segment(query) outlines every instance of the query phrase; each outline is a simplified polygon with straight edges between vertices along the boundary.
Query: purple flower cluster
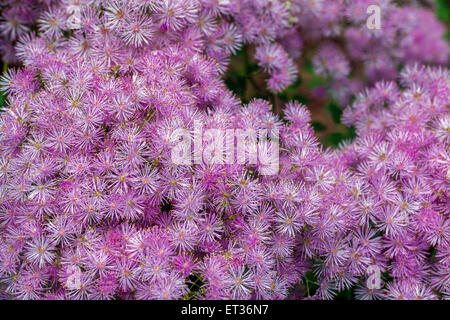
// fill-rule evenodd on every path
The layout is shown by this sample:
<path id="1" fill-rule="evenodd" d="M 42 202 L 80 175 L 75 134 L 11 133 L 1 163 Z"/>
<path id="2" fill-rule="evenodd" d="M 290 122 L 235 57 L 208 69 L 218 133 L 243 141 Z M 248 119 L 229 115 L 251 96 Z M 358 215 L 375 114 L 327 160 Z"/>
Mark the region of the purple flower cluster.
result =
<path id="1" fill-rule="evenodd" d="M 4 40 L 0 41 L 3 58 L 13 63 L 16 58 L 13 46 L 18 38 L 22 42 L 30 41 L 30 26 L 37 21 L 42 35 L 50 48 L 57 47 L 65 41 L 62 35 L 74 31 L 74 50 L 81 54 L 91 54 L 104 55 L 109 49 L 108 62 L 122 65 L 131 58 L 130 50 L 118 47 L 113 38 L 107 43 L 98 43 L 88 34 L 101 23 L 105 31 L 122 39 L 121 44 L 138 49 L 150 43 L 155 46 L 165 46 L 169 43 L 177 43 L 213 58 L 220 66 L 221 72 L 225 71 L 229 61 L 229 57 L 246 44 L 255 46 L 255 58 L 261 67 L 270 74 L 266 83 L 272 92 L 282 91 L 296 80 L 297 71 L 296 60 L 303 55 L 312 58 L 316 73 L 327 78 L 331 86 L 330 94 L 342 104 L 347 104 L 351 96 L 367 84 L 382 80 L 394 80 L 398 75 L 398 68 L 406 63 L 415 62 L 431 64 L 448 64 L 450 47 L 444 39 L 445 27 L 439 23 L 429 7 L 419 6 L 416 1 L 402 1 L 398 4 L 387 0 L 322 0 L 318 1 L 300 0 L 287 1 L 281 0 L 186 0 L 160 0 L 108 1 L 94 0 L 23 0 L 5 2 L 0 30 Z M 377 5 L 380 9 L 381 30 L 370 30 L 365 23 L 370 16 L 365 10 L 371 5 Z M 105 8 L 100 16 L 95 15 L 99 8 Z"/>
<path id="2" fill-rule="evenodd" d="M 19 46 L 30 41 L 33 36 L 29 31 L 28 25 L 37 20 L 40 32 L 40 37 L 46 41 L 48 47 L 53 48 L 64 46 L 66 32 L 73 32 L 75 36 L 70 39 L 73 54 L 94 56 L 106 60 L 107 65 L 128 65 L 133 59 L 134 54 L 142 48 L 151 43 L 152 47 L 162 47 L 175 44 L 206 55 L 215 60 L 221 72 L 225 71 L 231 54 L 235 54 L 244 44 L 254 44 L 258 49 L 261 62 L 269 73 L 268 86 L 274 92 L 280 91 L 295 81 L 297 72 L 295 63 L 282 46 L 273 43 L 280 34 L 287 30 L 289 13 L 283 1 L 225 0 L 167 0 L 99 1 L 85 0 L 41 1 L 47 4 L 46 10 L 42 10 L 41 2 L 30 0 L 16 3 L 12 1 L 5 4 L 9 9 L 4 11 L 6 20 L 0 24 L 0 30 L 6 38 L 3 55 L 6 59 L 16 57 L 12 42 L 19 38 Z M 106 31 L 109 35 L 108 40 L 102 40 L 92 35 Z M 18 49 L 18 59 L 23 60 L 22 52 Z M 12 15 L 8 11 L 19 12 Z M 22 7 L 27 7 L 24 14 Z"/>
<path id="3" fill-rule="evenodd" d="M 394 82 L 379 82 L 371 89 L 359 95 L 356 102 L 344 112 L 343 120 L 348 124 L 356 124 L 358 139 L 343 149 L 341 159 L 351 171 L 360 178 L 363 189 L 359 194 L 365 206 L 361 213 L 361 224 L 372 225 L 382 233 L 381 244 L 381 254 L 376 257 L 376 264 L 383 270 L 389 271 L 395 281 L 388 283 L 385 294 L 392 299 L 432 298 L 436 298 L 436 290 L 449 294 L 450 250 L 450 192 L 450 155 L 449 151 L 450 135 L 450 75 L 448 69 L 428 68 L 416 65 L 410 65 L 404 69 L 401 75 L 401 81 L 406 90 L 400 90 Z"/>
<path id="4" fill-rule="evenodd" d="M 450 46 L 444 39 L 446 29 L 436 18 L 431 10 L 425 7 L 418 7 L 417 2 L 413 1 L 407 6 L 403 0 L 401 4 L 386 0 L 324 0 L 318 1 L 294 0 L 292 6 L 293 15 L 299 20 L 296 26 L 298 31 L 297 35 L 289 33 L 289 38 L 294 37 L 298 38 L 297 42 L 306 42 L 307 46 L 313 53 L 313 64 L 317 73 L 327 78 L 331 83 L 330 93 L 342 104 L 347 104 L 351 96 L 366 85 L 382 80 L 395 80 L 398 76 L 398 68 L 405 64 L 413 62 L 447 65 L 449 61 Z M 366 11 L 370 5 L 377 5 L 380 9 L 380 17 L 381 29 L 368 29 L 366 22 L 370 15 Z M 290 54 L 289 44 L 285 47 Z M 289 43 L 296 42 L 292 38 Z M 293 46 L 294 51 L 298 50 Z"/>
<path id="5" fill-rule="evenodd" d="M 3 0 L 0 4 L 0 10 L 1 14 L 0 19 L 0 55 L 3 61 L 7 62 L 9 64 L 14 64 L 18 62 L 17 57 L 16 59 L 14 45 L 19 38 L 27 34 L 31 31 L 32 26 L 34 26 L 42 13 L 46 12 L 49 6 L 57 2 L 54 0 Z"/>
<path id="6" fill-rule="evenodd" d="M 328 240 L 325 236 L 350 223 L 343 213 L 339 210 L 340 223 L 326 224 L 328 214 L 323 193 L 330 200 L 345 195 L 333 183 L 337 175 L 330 168 L 331 157 L 321 154 L 308 122 L 308 111 L 294 102 L 287 107 L 287 119 L 292 123 L 286 126 L 270 112 L 270 104 L 259 99 L 242 108 L 239 101 L 219 82 L 217 65 L 209 59 L 190 50 L 173 46 L 141 52 L 135 57 L 133 71 L 107 67 L 107 61 L 72 56 L 70 43 L 55 52 L 49 51 L 40 38 L 23 46 L 24 60 L 30 62 L 26 68 L 4 80 L 9 96 L 9 108 L 1 118 L 1 272 L 11 294 L 18 298 L 114 298 L 173 299 L 195 294 L 197 298 L 281 298 L 306 270 L 308 259 L 316 249 L 326 253 Z M 174 131 L 179 128 L 191 128 L 193 121 L 200 121 L 207 127 L 223 129 L 279 128 L 290 151 L 282 154 L 283 174 L 259 178 L 259 168 L 242 165 L 210 165 L 203 163 L 190 166 L 178 166 L 171 162 L 171 149 L 177 142 Z M 303 240 L 295 238 L 304 226 L 327 225 L 303 253 L 296 249 Z M 81 285 L 75 288 L 66 283 L 74 267 L 81 269 Z M 196 293 L 190 290 L 189 276 L 205 283 Z"/>
<path id="7" fill-rule="evenodd" d="M 381 82 L 358 96 L 356 102 L 345 111 L 343 121 L 356 126 L 358 138 L 337 150 L 324 150 L 314 136 L 307 107 L 292 101 L 285 106 L 283 119 L 273 113 L 268 102 L 257 98 L 244 106 L 225 86 L 221 77 L 229 57 L 244 43 L 258 44 L 255 57 L 271 76 L 267 85 L 277 91 L 294 80 L 295 66 L 281 45 L 273 42 L 292 19 L 284 1 L 134 1 L 83 1 L 77 28 L 67 30 L 68 0 L 39 17 L 40 36 L 24 36 L 17 46 L 17 56 L 26 66 L 3 77 L 0 86 L 8 95 L 8 107 L 0 115 L 0 279 L 8 294 L 18 299 L 284 299 L 295 284 L 315 281 L 314 299 L 331 299 L 341 290 L 354 288 L 358 299 L 436 299 L 449 297 L 449 143 L 450 71 L 413 65 L 403 70 L 401 88 L 392 82 Z M 173 162 L 172 151 L 179 142 L 178 129 L 195 130 L 195 123 L 201 123 L 205 129 L 278 131 L 280 136 L 279 173 L 265 176 L 260 163 L 211 164 L 207 162 L 180 165 Z M 343 54 L 326 55 L 339 48 L 330 41 L 321 54 L 335 66 L 323 66 L 323 72 L 348 75 L 350 67 Z M 367 286 L 375 268 L 381 275 L 379 286 Z"/>

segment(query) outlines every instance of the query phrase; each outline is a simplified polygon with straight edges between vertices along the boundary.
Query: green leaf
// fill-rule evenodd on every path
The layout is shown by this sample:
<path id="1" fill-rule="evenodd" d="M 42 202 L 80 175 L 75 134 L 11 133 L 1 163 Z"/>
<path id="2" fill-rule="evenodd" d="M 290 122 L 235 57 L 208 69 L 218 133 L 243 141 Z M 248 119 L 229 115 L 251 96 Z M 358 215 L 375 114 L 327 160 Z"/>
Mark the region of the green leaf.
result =
<path id="1" fill-rule="evenodd" d="M 314 294 L 319 287 L 317 284 L 317 279 L 313 272 L 312 271 L 308 271 L 303 278 L 303 283 L 304 283 L 307 290 L 307 296 L 311 296 L 314 295 Z"/>
<path id="2" fill-rule="evenodd" d="M 352 127 L 345 127 L 345 132 L 334 132 L 325 137 L 323 143 L 327 146 L 335 147 L 335 148 L 339 146 L 340 143 L 347 140 L 353 140 L 356 136 L 356 130 L 353 125 Z"/>
<path id="3" fill-rule="evenodd" d="M 326 109 L 331 115 L 333 119 L 333 120 L 336 124 L 340 124 L 341 123 L 340 119 L 343 111 L 342 110 L 335 102 L 332 102 L 327 105 Z"/>
<path id="4" fill-rule="evenodd" d="M 311 74 L 314 74 L 314 69 L 313 64 L 311 60 L 307 60 L 304 67 L 307 72 Z"/>
<path id="5" fill-rule="evenodd" d="M 325 137 L 324 142 L 324 144 L 329 146 L 336 147 L 345 139 L 343 134 L 339 132 L 334 132 Z"/>
<path id="6" fill-rule="evenodd" d="M 315 132 L 320 132 L 325 130 L 326 128 L 321 122 L 315 121 L 313 121 L 312 120 L 311 125 L 313 128 Z"/>
<path id="7" fill-rule="evenodd" d="M 450 5 L 448 1 L 446 0 L 435 0 L 436 6 L 436 14 L 439 20 L 446 22 L 450 21 Z"/>
<path id="8" fill-rule="evenodd" d="M 327 81 L 326 79 L 319 76 L 315 76 L 310 80 L 308 85 L 310 89 L 313 89 L 319 87 L 327 86 Z"/>
<path id="9" fill-rule="evenodd" d="M 290 100 L 288 96 L 285 92 L 280 92 L 282 93 L 278 93 L 277 95 L 280 99 L 281 100 L 284 102 L 286 102 Z"/>
<path id="10" fill-rule="evenodd" d="M 306 105 L 308 103 L 308 99 L 302 95 L 299 94 L 292 96 L 293 97 L 289 100 L 294 100 Z"/>
<path id="11" fill-rule="evenodd" d="M 283 91 L 287 93 L 288 92 L 292 92 L 297 90 L 299 86 L 302 82 L 302 81 L 299 76 L 296 81 L 291 85 L 287 87 L 287 88 Z"/>
<path id="12" fill-rule="evenodd" d="M 348 289 L 343 290 L 339 292 L 338 293 L 335 298 L 335 300 L 353 300 L 353 297 L 352 288 L 348 288 Z"/>
<path id="13" fill-rule="evenodd" d="M 242 99 L 244 97 L 246 90 L 246 78 L 238 75 L 236 74 L 232 74 L 232 75 L 226 78 L 225 81 L 227 87 L 234 93 Z"/>

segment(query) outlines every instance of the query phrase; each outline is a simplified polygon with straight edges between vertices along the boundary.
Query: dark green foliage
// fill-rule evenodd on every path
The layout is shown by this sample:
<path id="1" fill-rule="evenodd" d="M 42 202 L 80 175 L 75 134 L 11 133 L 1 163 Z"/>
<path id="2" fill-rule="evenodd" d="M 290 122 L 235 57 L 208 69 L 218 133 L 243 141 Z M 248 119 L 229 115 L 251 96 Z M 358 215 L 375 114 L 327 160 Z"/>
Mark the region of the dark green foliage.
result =
<path id="1" fill-rule="evenodd" d="M 450 2 L 447 1 L 449 0 L 435 0 L 436 6 L 436 16 L 442 21 L 446 22 L 450 22 Z"/>
<path id="2" fill-rule="evenodd" d="M 313 121 L 310 123 L 315 132 L 320 132 L 325 130 L 326 128 L 321 122 L 315 121 Z"/>
<path id="3" fill-rule="evenodd" d="M 342 110 L 335 102 L 331 102 L 326 106 L 326 110 L 330 113 L 333 119 L 333 120 L 336 124 L 340 124 L 341 122 L 341 116 L 343 111 Z"/>
<path id="4" fill-rule="evenodd" d="M 337 147 L 342 143 L 345 141 L 349 141 L 353 140 L 356 136 L 355 130 L 354 126 L 349 128 L 345 127 L 345 132 L 334 132 L 325 137 L 323 142 L 325 146 Z"/>

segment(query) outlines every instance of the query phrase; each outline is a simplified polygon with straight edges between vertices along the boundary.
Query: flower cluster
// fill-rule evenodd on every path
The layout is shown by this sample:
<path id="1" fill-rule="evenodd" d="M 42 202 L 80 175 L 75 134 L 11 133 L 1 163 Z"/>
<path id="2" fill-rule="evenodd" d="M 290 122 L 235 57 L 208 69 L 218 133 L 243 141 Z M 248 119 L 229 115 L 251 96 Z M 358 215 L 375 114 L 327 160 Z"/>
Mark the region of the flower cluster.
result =
<path id="1" fill-rule="evenodd" d="M 239 101 L 224 86 L 220 78 L 220 64 L 209 56 L 198 53 L 194 46 L 180 46 L 179 41 L 162 41 L 171 37 L 156 35 L 178 27 L 176 23 L 160 17 L 152 28 L 152 43 L 143 47 L 147 37 L 130 38 L 112 30 L 126 27 L 113 19 L 121 15 L 87 11 L 82 33 L 76 33 L 68 40 L 49 48 L 47 37 L 34 37 L 18 45 L 18 54 L 27 67 L 17 72 L 10 72 L 3 80 L 2 89 L 8 91 L 9 107 L 1 116 L 1 175 L 0 179 L 1 273 L 8 292 L 17 298 L 28 299 L 50 298 L 99 299 L 117 298 L 172 299 L 193 296 L 200 298 L 281 298 L 306 270 L 307 258 L 295 249 L 298 245 L 295 237 L 305 225 L 323 222 L 316 212 L 323 204 L 321 194 L 332 189 L 333 175 L 328 167 L 328 159 L 321 156 L 311 128 L 307 127 L 308 113 L 301 105 L 288 105 L 291 125 L 287 126 L 271 113 L 268 102 L 256 100 L 241 109 Z M 171 162 L 171 150 L 177 142 L 176 129 L 191 128 L 196 121 L 208 128 L 229 129 L 282 129 L 291 149 L 301 152 L 293 165 L 288 154 L 284 154 L 286 174 L 263 177 L 259 175 L 260 167 L 243 164 L 229 165 L 211 165 L 203 163 L 182 167 Z M 304 189 L 288 178 L 304 175 Z M 60 33 L 60 29 L 43 27 L 44 32 L 54 37 Z M 324 164 L 312 169 L 313 157 Z M 319 240 L 313 247 L 324 246 L 326 241 Z M 328 226 L 325 230 L 338 231 L 337 226 Z M 317 177 L 323 181 L 315 186 Z"/>
<path id="2" fill-rule="evenodd" d="M 49 6 L 57 2 L 53 0 L 3 0 L 0 5 L 0 10 L 1 14 L 0 19 L 0 55 L 5 62 L 9 64 L 14 64 L 18 62 L 15 53 L 14 45 L 19 38 L 30 32 L 32 28 L 37 22 L 41 14 L 45 13 Z"/>
<path id="3" fill-rule="evenodd" d="M 396 3 L 385 0 L 324 0 L 318 1 L 296 0 L 291 1 L 279 0 L 262 1 L 248 0 L 165 0 L 159 1 L 137 0 L 130 1 L 78 0 L 51 1 L 37 0 L 5 1 L 0 31 L 4 38 L 1 42 L 2 54 L 5 60 L 13 62 L 16 58 L 13 44 L 22 36 L 22 43 L 30 40 L 30 26 L 37 21 L 41 34 L 51 48 L 59 46 L 65 39 L 62 35 L 72 31 L 76 35 L 71 41 L 76 42 L 78 53 L 90 54 L 95 47 L 106 50 L 115 46 L 114 39 L 103 45 L 96 42 L 88 33 L 101 24 L 107 32 L 119 37 L 125 45 L 138 49 L 150 43 L 156 46 L 163 46 L 174 42 L 211 57 L 220 65 L 221 72 L 225 71 L 230 57 L 245 44 L 255 46 L 255 58 L 261 67 L 270 74 L 266 84 L 272 92 L 280 92 L 295 81 L 297 74 L 297 66 L 294 59 L 311 56 L 317 73 L 327 78 L 331 87 L 330 94 L 342 104 L 346 104 L 351 96 L 365 85 L 382 79 L 393 80 L 398 76 L 398 68 L 406 63 L 415 62 L 446 65 L 450 51 L 448 43 L 443 39 L 445 28 L 438 21 L 429 7 L 419 6 L 416 1 Z M 372 5 L 380 7 L 380 21 L 382 30 L 370 30 L 365 23 L 370 16 L 365 10 Z M 130 50 L 122 52 L 121 48 L 114 48 L 110 62 L 123 65 L 123 60 L 129 60 Z M 102 15 L 95 15 L 103 7 Z"/>
<path id="4" fill-rule="evenodd" d="M 292 5 L 292 15 L 298 19 L 296 26 L 298 33 L 289 33 L 289 41 L 286 46 L 287 52 L 297 51 L 295 45 L 291 51 L 288 44 L 295 42 L 291 37 L 298 38 L 297 42 L 306 42 L 305 48 L 312 52 L 315 71 L 329 80 L 331 88 L 330 94 L 342 104 L 347 104 L 351 96 L 366 85 L 382 80 L 395 80 L 398 76 L 398 67 L 411 62 L 446 65 L 449 61 L 450 47 L 444 39 L 446 29 L 436 18 L 429 8 L 417 6 L 417 2 L 397 4 L 393 1 L 381 0 L 329 0 L 319 1 L 293 0 Z M 380 15 L 380 29 L 369 29 L 366 22 L 370 15 L 366 10 L 372 5 L 378 6 Z"/>
<path id="5" fill-rule="evenodd" d="M 295 101 L 285 105 L 283 119 L 273 113 L 269 102 L 257 98 L 244 105 L 226 87 L 221 77 L 229 58 L 244 42 L 258 45 L 254 56 L 270 75 L 268 86 L 276 92 L 294 80 L 295 66 L 281 44 L 273 42 L 292 21 L 289 11 L 296 9 L 278 1 L 173 1 L 85 1 L 76 1 L 81 7 L 77 20 L 68 28 L 69 8 L 76 2 L 64 1 L 39 17 L 40 36 L 23 36 L 17 46 L 17 56 L 25 66 L 2 77 L 0 89 L 8 93 L 8 105 L 0 117 L 0 287 L 17 299 L 282 299 L 288 297 L 294 284 L 315 282 L 315 291 L 302 294 L 310 298 L 331 299 L 340 291 L 354 288 L 359 299 L 398 298 L 444 298 L 449 296 L 449 245 L 448 198 L 450 77 L 448 70 L 411 65 L 403 71 L 402 89 L 392 82 L 381 82 L 358 96 L 356 102 L 345 111 L 343 121 L 356 127 L 358 138 L 339 150 L 324 150 L 314 136 L 307 108 Z M 202 161 L 174 164 L 173 151 L 180 143 L 179 129 L 196 134 L 196 123 L 206 129 L 278 132 L 280 143 L 278 172 L 266 175 L 264 163 L 246 161 L 230 164 Z M 350 73 L 350 66 L 336 44 L 330 42 L 319 54 L 336 65 L 320 69 L 325 73 L 338 73 L 345 77 Z M 376 267 L 384 280 L 375 289 L 366 284 Z M 199 146 L 202 154 L 212 153 L 209 144 Z M 190 150 L 195 157 L 199 150 Z"/>
<path id="6" fill-rule="evenodd" d="M 288 27 L 288 11 L 283 1 L 225 0 L 214 1 L 200 0 L 171 0 L 153 1 L 139 0 L 127 1 L 115 0 L 111 1 L 71 0 L 49 2 L 46 10 L 41 10 L 40 1 L 29 1 L 6 3 L 12 8 L 4 11 L 5 21 L 0 25 L 0 29 L 6 37 L 4 57 L 15 57 L 11 41 L 21 38 L 21 42 L 28 42 L 32 36 L 27 25 L 37 21 L 31 17 L 39 16 L 38 23 L 41 36 L 51 49 L 63 45 L 67 32 L 74 32 L 72 50 L 81 55 L 90 55 L 105 56 L 109 65 L 126 65 L 133 56 L 134 52 L 151 43 L 155 47 L 161 47 L 176 43 L 184 48 L 203 53 L 216 61 L 220 65 L 219 70 L 224 71 L 229 61 L 229 56 L 241 48 L 243 44 L 253 44 L 260 48 L 266 68 L 270 75 L 269 88 L 273 91 L 280 91 L 296 80 L 297 68 L 282 46 L 270 44 Z M 99 43 L 97 38 L 91 33 L 98 28 L 111 35 L 105 43 Z M 18 12 L 12 15 L 8 11 Z M 118 46 L 119 44 L 127 46 L 127 48 Z M 23 59 L 19 52 L 19 59 Z"/>
<path id="7" fill-rule="evenodd" d="M 343 120 L 348 124 L 355 124 L 359 138 L 343 150 L 342 161 L 359 177 L 364 188 L 360 196 L 365 202 L 361 223 L 373 225 L 382 234 L 381 253 L 376 259 L 376 263 L 381 269 L 389 272 L 395 281 L 388 283 L 385 294 L 390 298 L 435 298 L 436 290 L 449 294 L 450 248 L 449 192 L 450 164 L 449 144 L 450 140 L 450 119 L 449 115 L 450 95 L 449 69 L 427 68 L 416 65 L 410 65 L 404 69 L 401 75 L 402 85 L 407 88 L 402 92 L 394 82 L 379 82 L 371 89 L 359 95 L 356 102 L 344 112 Z"/>

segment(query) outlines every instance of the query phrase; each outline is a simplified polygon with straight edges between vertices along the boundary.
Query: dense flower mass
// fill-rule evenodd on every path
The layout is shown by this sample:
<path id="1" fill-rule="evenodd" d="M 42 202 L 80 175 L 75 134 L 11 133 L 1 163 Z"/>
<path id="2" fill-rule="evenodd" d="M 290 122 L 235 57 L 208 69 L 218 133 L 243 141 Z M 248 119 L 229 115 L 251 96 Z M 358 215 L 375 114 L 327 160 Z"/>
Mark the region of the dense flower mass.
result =
<path id="1" fill-rule="evenodd" d="M 18 1 L 3 1 L 3 18 L 0 22 L 0 51 L 7 62 L 16 62 L 14 45 L 18 40 L 29 41 L 33 23 L 38 23 L 42 37 L 50 48 L 62 45 L 68 32 L 75 31 L 72 40 L 73 49 L 80 54 L 102 53 L 115 45 L 114 37 L 106 44 L 97 43 L 91 32 L 102 24 L 102 30 L 122 39 L 121 43 L 137 49 L 147 45 L 160 46 L 176 43 L 211 57 L 219 64 L 222 73 L 226 68 L 230 57 L 245 44 L 255 46 L 255 57 L 260 66 L 268 73 L 267 86 L 273 92 L 280 92 L 295 81 L 298 69 L 294 60 L 303 56 L 312 57 L 316 72 L 328 79 L 331 85 L 330 94 L 342 104 L 347 104 L 351 96 L 366 85 L 381 80 L 394 80 L 398 75 L 398 68 L 406 63 L 415 62 L 434 64 L 448 64 L 450 48 L 444 38 L 445 28 L 436 18 L 430 9 L 431 3 L 424 1 L 427 6 L 419 6 L 418 1 L 358 0 L 181 0 L 134 0 L 130 1 L 114 0 L 22 0 Z M 371 4 L 380 7 L 380 21 L 382 29 L 370 30 L 367 26 L 368 14 L 366 10 Z M 119 46 L 110 52 L 109 62 L 122 65 L 131 53 L 129 48 L 124 53 Z"/>
<path id="2" fill-rule="evenodd" d="M 403 1 L 400 6 L 396 1 L 380 0 L 334 0 L 314 1 L 315 7 L 310 6 L 311 1 L 303 0 L 294 0 L 298 5 L 299 10 L 298 27 L 299 32 L 297 37 L 317 48 L 313 59 L 315 71 L 332 81 L 330 93 L 343 104 L 347 104 L 351 96 L 366 85 L 382 80 L 395 80 L 398 76 L 398 68 L 406 63 L 415 62 L 446 65 L 449 61 L 450 48 L 448 42 L 444 40 L 446 29 L 436 18 L 430 10 L 422 7 L 417 7 L 416 1 Z M 380 29 L 370 30 L 367 26 L 367 8 L 372 5 L 377 5 L 380 9 Z"/>
<path id="3" fill-rule="evenodd" d="M 51 0 L 2 0 L 0 4 L 0 54 L 3 60 L 9 64 L 13 64 L 18 62 L 15 52 L 14 46 L 19 38 L 31 32 L 32 28 L 37 22 L 41 14 L 45 14 L 49 7 L 49 6 L 57 4 L 57 1 Z"/>
<path id="4" fill-rule="evenodd" d="M 407 90 L 400 90 L 394 82 L 379 82 L 371 89 L 359 95 L 357 101 L 344 112 L 344 121 L 355 124 L 357 128 L 358 138 L 342 152 L 341 159 L 361 180 L 364 187 L 361 197 L 365 204 L 361 223 L 371 224 L 383 234 L 381 247 L 382 253 L 377 263 L 385 270 L 389 270 L 395 281 L 388 283 L 386 295 L 390 298 L 434 298 L 437 290 L 448 294 L 449 289 L 450 255 L 449 249 L 450 229 L 449 215 L 450 211 L 450 155 L 449 151 L 450 133 L 449 109 L 450 103 L 450 78 L 448 69 L 434 68 L 426 68 L 416 65 L 405 67 L 400 80 Z"/>
<path id="5" fill-rule="evenodd" d="M 123 70 L 107 67 L 108 62 L 71 55 L 69 45 L 51 53 L 38 38 L 23 47 L 24 61 L 30 61 L 26 68 L 11 76 L 6 84 L 11 105 L 1 118 L 2 192 L 2 273 L 10 277 L 20 268 L 14 279 L 7 280 L 8 291 L 20 298 L 62 297 L 71 298 L 98 298 L 127 297 L 133 292 L 136 298 L 180 298 L 189 293 L 206 298 L 279 298 L 285 296 L 288 288 L 305 272 L 310 257 L 317 251 L 326 256 L 330 233 L 348 233 L 338 227 L 352 224 L 343 210 L 334 205 L 328 213 L 328 203 L 339 203 L 339 198 L 352 191 L 342 192 L 334 182 L 341 172 L 332 166 L 333 155 L 321 154 L 308 123 L 308 113 L 303 106 L 294 103 L 287 106 L 289 125 L 285 125 L 271 113 L 268 102 L 256 100 L 244 107 L 220 83 L 216 64 L 195 52 L 175 46 L 141 52 L 135 57 L 132 69 Z M 288 151 L 281 153 L 283 173 L 267 177 L 259 177 L 260 168 L 243 165 L 210 165 L 203 163 L 190 166 L 176 166 L 171 161 L 171 149 L 177 141 L 173 133 L 176 128 L 190 128 L 193 121 L 201 121 L 206 127 L 219 129 L 280 128 Z M 74 291 L 67 287 L 68 271 L 75 266 L 82 270 L 82 286 Z M 319 232 L 309 231 L 300 239 L 295 238 L 306 225 L 323 225 Z M 205 282 L 197 292 L 190 292 L 186 278 Z M 310 237 L 315 240 L 303 250 L 298 246 Z M 328 214 L 340 216 L 333 222 L 327 224 Z M 51 290 L 43 290 L 48 281 L 53 283 Z M 30 282 L 36 271 L 40 276 Z"/>
<path id="6" fill-rule="evenodd" d="M 29 31 L 28 24 L 37 20 L 41 35 L 47 46 L 51 49 L 63 46 L 68 32 L 75 33 L 70 41 L 71 52 L 76 55 L 93 56 L 106 60 L 107 65 L 128 65 L 133 56 L 145 46 L 160 47 L 176 44 L 196 52 L 201 52 L 216 61 L 221 72 L 225 70 L 231 54 L 235 54 L 244 44 L 253 44 L 257 46 L 266 69 L 269 73 L 268 86 L 273 91 L 280 91 L 296 80 L 297 67 L 283 47 L 272 43 L 287 30 L 289 13 L 285 3 L 281 1 L 227 0 L 163 0 L 159 1 L 137 0 L 130 1 L 112 0 L 77 0 L 51 1 L 30 0 L 5 2 L 5 20 L 0 25 L 0 30 L 4 36 L 3 54 L 9 60 L 14 61 L 15 53 L 12 43 L 19 39 L 19 43 L 29 42 L 34 36 Z M 23 56 L 19 45 L 17 56 L 22 60 Z M 94 36 L 103 33 L 103 37 Z"/>
<path id="7" fill-rule="evenodd" d="M 17 57 L 25 66 L 2 77 L 0 89 L 8 94 L 8 105 L 0 115 L 0 291 L 18 299 L 282 299 L 295 295 L 294 286 L 306 283 L 307 291 L 300 293 L 301 298 L 331 299 L 344 290 L 353 289 L 358 299 L 442 299 L 450 296 L 450 228 L 449 215 L 450 75 L 448 69 L 411 64 L 402 70 L 400 82 L 382 81 L 360 93 L 343 114 L 343 122 L 356 128 L 357 138 L 336 150 L 324 149 L 315 137 L 307 107 L 294 101 L 285 105 L 283 118 L 273 113 L 270 102 L 255 98 L 245 105 L 227 89 L 222 78 L 230 57 L 244 44 L 256 44 L 255 59 L 270 76 L 266 83 L 272 91 L 281 91 L 296 79 L 295 60 L 302 45 L 298 34 L 306 34 L 312 42 L 335 34 L 344 20 L 357 16 L 350 11 L 365 7 L 366 1 L 356 1 L 342 11 L 345 1 L 270 1 L 205 0 L 59 1 L 38 17 L 39 35 L 24 34 L 16 45 Z M 353 66 L 347 55 L 362 57 L 361 53 L 391 56 L 393 65 L 414 61 L 446 64 L 448 45 L 439 39 L 442 27 L 422 9 L 385 7 L 398 11 L 390 17 L 388 37 L 372 36 L 383 45 L 378 53 L 363 47 L 344 52 L 338 43 L 329 39 L 321 44 L 313 61 L 318 73 L 348 81 Z M 180 143 L 179 128 L 195 137 L 201 123 L 203 144 L 188 151 L 191 156 L 211 154 L 211 139 L 206 130 L 280 133 L 277 171 L 267 175 L 265 163 L 249 161 L 230 163 L 202 160 L 180 164 L 173 161 L 173 151 Z M 362 40 L 348 40 L 361 35 L 363 20 L 347 30 L 348 45 L 361 45 Z M 437 30 L 426 34 L 416 23 L 414 13 L 430 20 Z M 402 31 L 413 38 L 405 41 L 394 21 L 404 14 Z M 424 55 L 415 48 L 429 42 L 433 44 Z M 323 15 L 325 5 L 335 9 L 335 16 Z M 380 275 L 380 283 L 370 286 L 374 271 Z M 330 26 L 313 32 L 314 23 Z M 269 144 L 261 144 L 264 150 L 271 148 Z"/>

